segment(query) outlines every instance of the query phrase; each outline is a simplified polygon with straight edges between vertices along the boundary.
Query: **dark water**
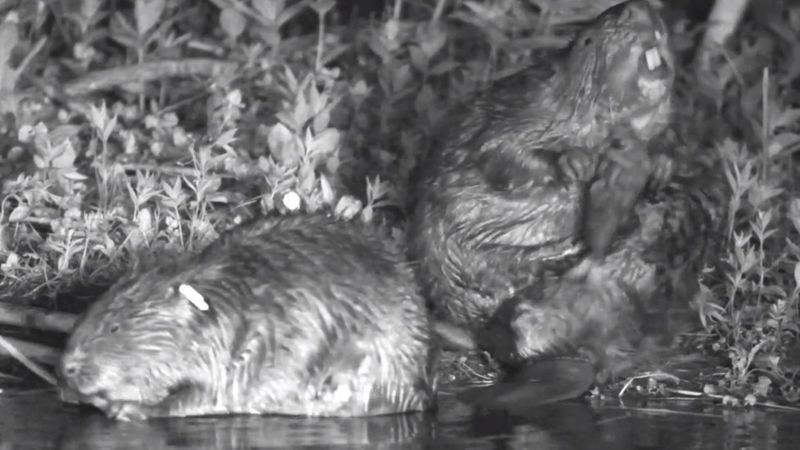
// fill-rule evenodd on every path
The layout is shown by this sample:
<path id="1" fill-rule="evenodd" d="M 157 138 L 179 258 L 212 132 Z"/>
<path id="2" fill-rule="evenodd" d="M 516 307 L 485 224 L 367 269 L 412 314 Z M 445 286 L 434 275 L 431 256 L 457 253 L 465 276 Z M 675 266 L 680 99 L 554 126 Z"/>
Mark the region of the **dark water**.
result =
<path id="1" fill-rule="evenodd" d="M 586 401 L 566 402 L 539 408 L 525 413 L 492 412 L 480 411 L 443 394 L 437 414 L 420 414 L 362 419 L 312 419 L 247 416 L 153 420 L 141 423 L 122 423 L 109 420 L 94 410 L 61 404 L 52 389 L 21 393 L 6 392 L 0 393 L 0 450 L 23 448 L 37 449 L 58 448 L 72 449 L 249 448 L 448 448 L 619 449 L 796 449 L 800 440 L 800 413 L 759 408 L 747 410 L 726 410 L 704 402 L 651 401 L 635 408 L 621 405 L 592 406 Z"/>

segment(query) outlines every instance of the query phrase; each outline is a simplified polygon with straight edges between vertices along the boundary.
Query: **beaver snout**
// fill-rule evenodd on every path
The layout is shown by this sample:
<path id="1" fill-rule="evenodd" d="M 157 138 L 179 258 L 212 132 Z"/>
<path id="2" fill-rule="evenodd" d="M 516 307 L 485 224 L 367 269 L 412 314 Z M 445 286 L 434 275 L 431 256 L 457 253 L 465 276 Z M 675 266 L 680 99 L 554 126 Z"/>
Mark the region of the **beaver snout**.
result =
<path id="1" fill-rule="evenodd" d="M 67 352 L 62 356 L 59 373 L 63 382 L 70 388 L 83 395 L 96 395 L 96 385 L 100 375 L 100 367 L 91 361 L 86 353 L 79 350 Z"/>
<path id="2" fill-rule="evenodd" d="M 642 53 L 639 59 L 639 72 L 642 77 L 652 80 L 668 80 L 672 75 L 672 68 L 669 59 L 661 49 L 657 46 L 653 46 L 645 49 Z"/>

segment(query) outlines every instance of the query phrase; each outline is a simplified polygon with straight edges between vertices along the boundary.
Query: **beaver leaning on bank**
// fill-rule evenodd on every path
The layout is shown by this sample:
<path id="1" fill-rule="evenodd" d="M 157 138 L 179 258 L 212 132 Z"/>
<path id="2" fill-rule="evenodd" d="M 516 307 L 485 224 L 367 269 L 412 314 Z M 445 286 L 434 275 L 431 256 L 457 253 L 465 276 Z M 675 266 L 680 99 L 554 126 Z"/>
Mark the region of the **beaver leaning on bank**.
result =
<path id="1" fill-rule="evenodd" d="M 713 251 L 719 220 L 714 211 L 722 203 L 711 199 L 713 186 L 707 183 L 708 177 L 696 178 L 677 175 L 675 181 L 644 199 L 635 206 L 638 226 L 615 246 L 614 250 L 601 262 L 588 258 L 559 278 L 545 280 L 513 297 L 500 306 L 490 321 L 476 333 L 479 344 L 505 364 L 517 366 L 526 361 L 565 356 L 577 356 L 591 362 L 597 371 L 599 381 L 623 372 L 652 355 L 644 349 L 655 350 L 666 347 L 677 332 L 686 326 L 690 300 L 697 291 L 699 275 L 708 256 Z"/>
<path id="2" fill-rule="evenodd" d="M 624 144 L 621 154 L 647 152 L 648 141 L 664 129 L 671 109 L 672 59 L 666 45 L 666 28 L 655 10 L 644 0 L 632 0 L 610 8 L 579 33 L 568 48 L 541 56 L 533 66 L 492 86 L 467 109 L 440 149 L 435 149 L 421 165 L 412 200 L 415 204 L 408 228 L 411 258 L 419 265 L 419 279 L 441 318 L 462 325 L 483 323 L 490 318 L 501 301 L 534 282 L 543 264 L 583 253 L 587 247 L 581 240 L 583 215 L 587 216 L 590 241 L 607 248 L 620 219 L 615 215 L 586 212 L 585 183 L 595 174 L 601 149 L 611 149 L 620 135 Z M 591 197 L 604 202 L 615 202 L 616 193 L 637 190 L 624 188 L 628 181 L 641 185 L 639 167 L 608 172 L 634 173 L 630 180 L 601 182 Z M 594 221 L 617 220 L 609 226 L 594 226 Z M 627 208 L 634 202 L 624 198 Z M 597 229 L 597 239 L 590 235 Z"/>
<path id="3" fill-rule="evenodd" d="M 586 98 L 579 98 L 574 108 L 581 109 L 580 102 L 588 102 L 589 112 L 572 116 L 579 121 L 571 126 L 590 128 L 579 132 L 590 137 L 558 139 L 547 144 L 546 151 L 557 154 L 557 172 L 568 181 L 583 181 L 589 184 L 581 232 L 595 259 L 604 257 L 619 227 L 631 211 L 634 203 L 649 182 L 656 187 L 668 182 L 672 169 L 671 153 L 664 144 L 650 141 L 666 128 L 671 109 L 672 89 L 675 77 L 674 57 L 669 47 L 667 27 L 657 11 L 644 1 L 629 1 L 605 10 L 587 27 L 577 35 L 568 51 L 568 68 L 574 71 L 579 85 L 596 83 L 597 89 Z M 610 130 L 602 130 L 600 135 L 596 134 L 598 124 L 610 123 Z M 563 102 L 561 108 L 569 107 L 570 102 Z M 567 149 L 559 148 L 566 142 Z"/>
<path id="4" fill-rule="evenodd" d="M 509 370 L 502 381 L 492 386 L 470 389 L 461 394 L 463 399 L 491 407 L 529 408 L 540 404 L 578 396 L 596 382 L 602 384 L 612 378 L 629 375 L 631 371 L 661 363 L 675 354 L 671 347 L 674 337 L 689 326 L 692 314 L 688 302 L 697 291 L 699 275 L 708 257 L 717 251 L 722 213 L 728 193 L 722 176 L 709 176 L 708 170 L 693 173 L 681 171 L 670 184 L 642 199 L 634 208 L 639 223 L 632 232 L 614 244 L 614 250 L 602 261 L 589 257 L 559 276 L 544 278 L 503 302 L 489 321 L 472 333 L 437 325 L 437 330 L 451 344 L 466 349 L 484 349 Z M 697 168 L 713 168 L 696 160 Z"/>
<path id="5" fill-rule="evenodd" d="M 63 354 L 60 369 L 66 390 L 107 413 L 112 418 L 126 420 L 152 417 L 242 413 L 320 416 L 362 416 L 425 410 L 434 405 L 435 382 L 427 312 L 402 253 L 376 232 L 355 224 L 312 215 L 258 220 L 226 232 L 199 255 L 179 264 L 163 264 L 118 282 L 92 306 L 76 326 Z"/>

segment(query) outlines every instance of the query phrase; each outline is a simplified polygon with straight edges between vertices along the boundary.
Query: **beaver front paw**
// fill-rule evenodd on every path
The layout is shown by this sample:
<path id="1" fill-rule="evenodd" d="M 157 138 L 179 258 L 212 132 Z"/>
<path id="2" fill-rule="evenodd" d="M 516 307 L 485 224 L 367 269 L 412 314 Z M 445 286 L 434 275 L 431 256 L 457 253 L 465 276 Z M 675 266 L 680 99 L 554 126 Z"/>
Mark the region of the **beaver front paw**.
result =
<path id="1" fill-rule="evenodd" d="M 663 189 L 668 184 L 674 173 L 676 164 L 674 158 L 668 155 L 662 154 L 654 156 L 652 171 L 648 185 L 649 190 L 657 191 Z"/>
<path id="2" fill-rule="evenodd" d="M 106 409 L 106 416 L 115 420 L 127 422 L 136 421 L 142 421 L 147 420 L 150 415 L 149 410 L 150 408 L 138 403 L 128 402 L 113 402 Z"/>
<path id="3" fill-rule="evenodd" d="M 598 162 L 596 153 L 586 149 L 575 149 L 565 150 L 563 154 L 558 157 L 557 164 L 560 178 L 562 181 L 581 182 L 588 182 L 595 174 Z"/>

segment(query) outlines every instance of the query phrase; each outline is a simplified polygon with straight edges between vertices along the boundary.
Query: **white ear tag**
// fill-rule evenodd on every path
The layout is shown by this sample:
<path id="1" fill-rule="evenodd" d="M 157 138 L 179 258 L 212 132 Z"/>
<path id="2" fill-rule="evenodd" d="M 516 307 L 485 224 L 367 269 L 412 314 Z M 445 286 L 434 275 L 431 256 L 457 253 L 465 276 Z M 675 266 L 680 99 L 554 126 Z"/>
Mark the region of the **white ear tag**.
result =
<path id="1" fill-rule="evenodd" d="M 187 284 L 181 284 L 179 287 L 179 291 L 181 295 L 185 298 L 194 306 L 201 311 L 208 311 L 210 307 L 202 295 L 191 286 Z"/>

